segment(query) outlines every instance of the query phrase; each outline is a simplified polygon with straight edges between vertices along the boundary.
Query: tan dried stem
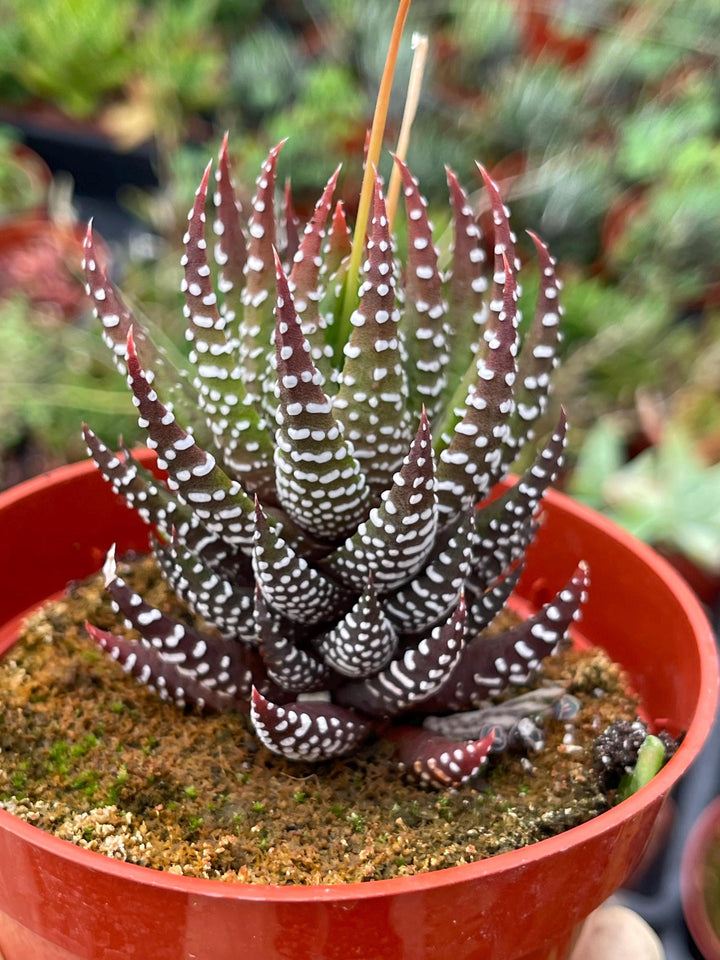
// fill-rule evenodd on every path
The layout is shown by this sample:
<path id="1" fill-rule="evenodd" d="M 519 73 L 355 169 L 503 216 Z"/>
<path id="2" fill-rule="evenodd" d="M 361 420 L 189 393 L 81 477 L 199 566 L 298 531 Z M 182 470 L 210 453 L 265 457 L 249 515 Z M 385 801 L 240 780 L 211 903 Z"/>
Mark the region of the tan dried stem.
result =
<path id="1" fill-rule="evenodd" d="M 412 47 L 414 51 L 414 55 L 408 87 L 403 117 L 395 154 L 401 160 L 406 160 L 412 126 L 417 110 L 429 45 L 427 36 L 415 33 L 412 39 Z M 394 164 L 388 189 L 386 207 L 389 224 L 392 229 L 397 209 L 401 182 L 401 176 L 398 166 Z"/>
<path id="2" fill-rule="evenodd" d="M 357 297 L 359 271 L 363 252 L 365 236 L 374 186 L 374 172 L 378 164 L 389 104 L 390 96 L 400 43 L 411 0 L 399 0 L 398 8 L 376 103 L 361 190 L 351 256 L 346 282 L 342 318 L 347 322 L 354 308 Z"/>

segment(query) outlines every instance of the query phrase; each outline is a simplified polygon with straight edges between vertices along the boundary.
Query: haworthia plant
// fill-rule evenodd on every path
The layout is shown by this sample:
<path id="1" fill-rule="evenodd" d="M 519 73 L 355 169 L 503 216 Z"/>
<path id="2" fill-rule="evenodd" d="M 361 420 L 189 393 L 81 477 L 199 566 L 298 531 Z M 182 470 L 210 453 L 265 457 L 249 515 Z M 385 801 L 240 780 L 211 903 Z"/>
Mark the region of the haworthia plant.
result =
<path id="1" fill-rule="evenodd" d="M 112 486 L 154 528 L 153 549 L 169 585 L 208 626 L 192 628 L 151 606 L 122 579 L 111 551 L 105 566 L 106 583 L 116 609 L 141 638 L 133 641 L 89 626 L 90 633 L 129 673 L 183 707 L 245 711 L 265 747 L 292 760 L 319 761 L 348 754 L 370 735 L 386 736 L 395 744 L 399 765 L 429 784 L 457 785 L 476 775 L 501 737 L 502 716 L 518 717 L 504 705 L 493 735 L 491 701 L 510 687 L 527 684 L 544 658 L 560 646 L 587 595 L 588 569 L 580 562 L 555 597 L 525 623 L 485 634 L 515 587 L 537 525 L 539 507 L 562 462 L 566 425 L 564 413 L 523 476 L 497 496 L 495 490 L 546 408 L 559 337 L 558 281 L 548 249 L 534 236 L 542 280 L 537 309 L 522 349 L 519 343 L 515 239 L 498 188 L 482 168 L 495 222 L 490 274 L 477 220 L 455 173 L 448 172 L 454 238 L 451 271 L 441 272 L 425 201 L 408 167 L 399 160 L 408 226 L 408 257 L 399 264 L 377 174 L 358 295 L 345 346 L 337 347 L 351 239 L 342 206 L 332 200 L 339 171 L 332 175 L 304 232 L 281 229 L 274 216 L 278 144 L 263 166 L 248 216 L 235 198 L 226 138 L 218 162 L 211 241 L 207 221 L 209 165 L 191 207 L 182 263 L 190 369 L 176 371 L 129 311 L 98 261 L 91 228 L 86 237 L 85 264 L 89 293 L 166 481 L 158 481 L 124 450 L 114 453 L 86 426 L 88 451 Z M 484 724 L 471 739 L 446 734 L 467 727 L 422 718 L 481 709 Z M 287 190 L 283 215 L 296 222 Z M 210 435 L 208 450 L 195 438 Z"/>

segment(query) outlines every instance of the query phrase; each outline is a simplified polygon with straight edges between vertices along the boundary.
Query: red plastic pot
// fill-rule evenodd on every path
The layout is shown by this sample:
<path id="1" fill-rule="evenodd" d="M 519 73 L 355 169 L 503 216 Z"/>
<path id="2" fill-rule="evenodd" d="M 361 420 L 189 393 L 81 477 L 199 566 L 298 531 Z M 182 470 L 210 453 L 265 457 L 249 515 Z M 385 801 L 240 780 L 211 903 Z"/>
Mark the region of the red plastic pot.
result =
<path id="1" fill-rule="evenodd" d="M 708 881 L 707 872 L 709 855 L 714 852 L 715 870 L 719 869 L 720 859 L 720 798 L 716 798 L 712 803 L 707 806 L 694 825 L 685 848 L 681 865 L 681 891 L 684 913 L 688 927 L 697 946 L 707 960 L 720 960 L 720 930 L 712 923 L 708 913 L 706 892 Z"/>
<path id="2" fill-rule="evenodd" d="M 583 623 L 583 635 L 625 665 L 651 719 L 687 735 L 676 755 L 650 784 L 608 813 L 563 834 L 489 860 L 414 877 L 336 886 L 300 887 L 244 886 L 171 875 L 113 860 L 76 847 L 0 811 L 0 951 L 6 960 L 363 960 L 561 960 L 566 956 L 584 918 L 619 886 L 637 863 L 665 795 L 697 754 L 711 725 L 719 689 L 714 636 L 696 599 L 681 578 L 656 554 L 598 515 L 554 492 L 547 498 L 546 521 L 530 557 L 520 593 L 531 604 L 538 604 L 563 581 L 581 556 L 590 563 L 594 583 Z M 90 463 L 61 468 L 0 495 L 0 653 L 12 645 L 22 612 L 63 588 L 67 581 L 97 570 L 110 543 L 117 540 L 119 551 L 146 546 L 146 532 L 141 522 L 118 501 Z"/>

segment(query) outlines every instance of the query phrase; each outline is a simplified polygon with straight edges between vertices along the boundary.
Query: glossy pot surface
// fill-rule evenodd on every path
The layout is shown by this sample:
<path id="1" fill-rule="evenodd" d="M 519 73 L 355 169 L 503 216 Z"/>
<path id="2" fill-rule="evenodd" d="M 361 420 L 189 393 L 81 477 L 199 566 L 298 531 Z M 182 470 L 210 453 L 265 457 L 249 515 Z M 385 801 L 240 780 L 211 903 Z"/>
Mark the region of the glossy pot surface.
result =
<path id="1" fill-rule="evenodd" d="M 639 859 L 662 800 L 699 751 L 713 720 L 718 687 L 715 641 L 701 607 L 682 579 L 655 553 L 592 511 L 552 491 L 546 500 L 546 517 L 518 592 L 533 606 L 548 600 L 582 557 L 590 564 L 593 585 L 582 623 L 582 637 L 603 647 L 627 669 L 652 721 L 686 735 L 676 755 L 648 786 L 612 810 L 561 835 L 485 861 L 412 877 L 337 886 L 301 887 L 244 886 L 175 876 L 108 859 L 62 841 L 0 810 L 0 952 L 10 960 L 300 960 L 563 960 L 584 917 L 619 887 Z M 142 523 L 114 495 L 90 463 L 55 470 L 0 495 L 0 653 L 12 645 L 22 613 L 63 588 L 68 580 L 85 577 L 99 568 L 110 543 L 117 542 L 118 552 L 145 548 L 148 534 Z"/>

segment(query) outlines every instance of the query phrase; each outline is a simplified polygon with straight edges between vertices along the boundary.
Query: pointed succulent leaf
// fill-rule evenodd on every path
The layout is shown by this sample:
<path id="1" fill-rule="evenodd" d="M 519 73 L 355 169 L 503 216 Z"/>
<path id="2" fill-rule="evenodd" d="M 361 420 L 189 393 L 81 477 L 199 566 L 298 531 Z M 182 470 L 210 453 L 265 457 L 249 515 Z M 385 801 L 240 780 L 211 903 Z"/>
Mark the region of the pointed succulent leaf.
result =
<path id="1" fill-rule="evenodd" d="M 340 357 L 344 343 L 338 341 L 338 333 L 340 326 L 336 321 L 342 309 L 345 284 L 352 246 L 351 234 L 347 222 L 342 201 L 337 201 L 323 252 L 323 261 L 320 277 L 323 285 L 324 295 L 320 305 L 320 311 L 326 325 L 328 341 L 336 360 Z"/>
<path id="2" fill-rule="evenodd" d="M 330 703 L 300 702 L 278 705 L 268 700 L 257 690 L 252 690 L 251 717 L 257 736 L 266 748 L 290 760 L 315 761 L 343 756 L 354 751 L 370 732 L 370 724 L 352 711 Z"/>
<path id="3" fill-rule="evenodd" d="M 235 191 L 228 152 L 228 134 L 225 133 L 219 154 L 218 167 L 215 173 L 216 189 L 214 200 L 215 212 L 213 231 L 216 237 L 214 248 L 214 259 L 219 268 L 218 287 L 223 296 L 225 307 L 229 301 L 229 294 L 233 291 L 239 292 L 244 287 L 244 270 L 247 258 L 247 245 L 242 226 L 242 210 Z M 236 318 L 235 311 L 224 310 L 228 324 L 232 325 Z"/>
<path id="4" fill-rule="evenodd" d="M 572 622 L 580 617 L 582 603 L 586 602 L 589 583 L 589 573 L 587 565 L 581 562 L 565 585 L 554 598 L 543 606 L 540 611 L 517 626 L 495 636 L 480 636 L 468 643 L 455 669 L 428 705 L 429 710 L 457 711 L 476 707 L 489 697 L 500 693 L 509 686 L 526 684 L 539 667 L 542 660 L 556 651 L 566 635 Z"/>
<path id="5" fill-rule="evenodd" d="M 343 261 L 350 256 L 352 245 L 352 235 L 347 223 L 343 201 L 337 200 L 323 253 L 323 264 L 321 270 L 321 275 L 329 280 L 337 274 Z"/>
<path id="6" fill-rule="evenodd" d="M 402 178 L 408 222 L 408 246 L 405 287 L 405 305 L 403 325 L 409 357 L 408 374 L 411 380 L 411 392 L 418 395 L 427 408 L 429 419 L 433 421 L 441 406 L 447 379 L 447 369 L 450 357 L 449 329 L 446 304 L 443 297 L 442 280 L 438 266 L 438 253 L 433 241 L 433 228 L 427 214 L 427 203 L 420 193 L 417 181 L 399 158 L 394 157 Z"/>
<path id="7" fill-rule="evenodd" d="M 190 506 L 206 528 L 213 533 L 221 533 L 227 543 L 249 550 L 254 528 L 254 505 L 237 481 L 231 479 L 218 467 L 212 454 L 204 451 L 194 442 L 193 437 L 180 427 L 174 416 L 159 399 L 137 357 L 131 328 L 128 337 L 127 362 L 129 384 L 139 411 L 138 423 L 149 432 L 147 444 L 158 451 L 158 466 L 168 472 L 168 487 L 180 497 L 181 501 Z"/>
<path id="8" fill-rule="evenodd" d="M 396 727 L 383 735 L 395 745 L 397 760 L 401 770 L 407 771 L 425 785 L 445 789 L 458 787 L 475 777 L 487 761 L 493 742 L 492 734 L 480 739 L 467 741 L 450 739 L 425 729 L 414 727 Z"/>
<path id="9" fill-rule="evenodd" d="M 160 699 L 172 701 L 179 707 L 189 706 L 208 712 L 222 712 L 230 709 L 247 710 L 248 704 L 225 692 L 208 686 L 180 667 L 163 659 L 162 655 L 148 644 L 116 635 L 87 623 L 86 628 L 89 635 L 112 659 L 116 660 L 129 675 L 156 692 Z"/>
<path id="10" fill-rule="evenodd" d="M 436 456 L 439 457 L 452 441 L 456 427 L 466 415 L 468 410 L 468 398 L 474 394 L 478 380 L 478 373 L 479 365 L 485 361 L 489 352 L 487 334 L 485 329 L 478 349 L 473 352 L 472 359 L 463 376 L 456 381 L 455 388 L 436 421 L 436 425 L 434 429 L 434 447 Z M 464 355 L 466 362 L 468 354 Z"/>
<path id="11" fill-rule="evenodd" d="M 173 538 L 167 545 L 155 539 L 153 543 L 153 552 L 167 581 L 175 594 L 188 604 L 191 610 L 213 625 L 225 637 L 251 644 L 255 642 L 255 632 L 252 624 L 253 594 L 252 587 L 240 587 L 216 570 L 212 569 L 201 559 L 193 554 L 180 543 L 177 532 L 173 530 Z"/>
<path id="12" fill-rule="evenodd" d="M 242 379 L 248 392 L 262 410 L 264 382 L 267 373 L 266 362 L 274 324 L 273 313 L 275 282 L 274 251 L 276 240 L 274 209 L 274 198 L 277 158 L 284 141 L 273 148 L 263 165 L 253 200 L 248 226 L 250 236 L 245 267 L 246 283 L 242 294 L 243 314 L 240 325 L 240 359 L 242 370 Z"/>
<path id="13" fill-rule="evenodd" d="M 508 436 L 508 420 L 513 410 L 513 385 L 515 381 L 515 356 L 517 349 L 517 290 L 513 275 L 508 270 L 504 289 L 503 308 L 496 317 L 492 317 L 484 334 L 488 348 L 487 357 L 480 357 L 476 364 L 477 382 L 467 397 L 465 415 L 455 426 L 450 444 L 440 452 L 437 476 L 438 503 L 441 514 L 446 521 L 471 504 L 483 498 L 504 473 L 503 446 Z"/>
<path id="14" fill-rule="evenodd" d="M 339 688 L 336 694 L 337 701 L 366 715 L 377 717 L 391 717 L 420 705 L 444 684 L 457 665 L 463 648 L 466 619 L 466 607 L 463 595 L 449 618 L 416 644 L 408 647 L 400 657 L 391 661 L 388 666 L 373 677 L 359 681 L 351 681 Z"/>
<path id="15" fill-rule="evenodd" d="M 107 448 L 87 425 L 83 425 L 83 433 L 89 453 L 105 478 L 111 485 L 114 491 L 124 497 L 128 506 L 134 509 L 147 524 L 155 526 L 169 538 L 174 527 L 181 541 L 201 559 L 214 569 L 226 563 L 236 570 L 236 557 L 222 538 L 206 529 L 188 506 L 182 503 L 148 470 L 141 466 L 128 450 L 121 446 L 117 455 Z"/>
<path id="16" fill-rule="evenodd" d="M 258 413 L 244 387 L 241 368 L 236 361 L 237 341 L 228 331 L 227 316 L 219 312 L 208 263 L 205 230 L 207 192 L 210 168 L 208 164 L 188 217 L 188 230 L 184 237 L 185 251 L 182 261 L 184 272 L 182 287 L 186 302 L 185 310 L 188 320 L 187 337 L 193 345 L 189 358 L 196 371 L 193 385 L 198 391 L 199 402 L 225 464 L 241 480 L 250 493 L 259 492 L 266 495 L 274 489 L 273 446 L 271 434 L 266 430 L 266 422 Z"/>
<path id="17" fill-rule="evenodd" d="M 508 268 L 515 275 L 521 268 L 521 264 L 516 255 L 515 245 L 517 238 L 511 229 L 509 221 L 510 211 L 503 201 L 497 184 L 482 165 L 477 162 L 477 166 L 490 197 L 494 229 L 493 248 L 494 257 L 492 297 L 489 310 L 498 312 L 503 309 L 504 292 Z"/>
<path id="18" fill-rule="evenodd" d="M 313 363 L 308 342 L 304 337 L 281 264 L 276 253 L 277 283 L 277 321 L 275 338 L 279 403 L 278 401 L 275 459 L 277 492 L 281 505 L 296 523 L 319 539 L 331 542 L 348 534 L 367 513 L 369 493 L 365 478 L 332 412 L 332 405 L 321 386 L 321 375 Z"/>
<path id="19" fill-rule="evenodd" d="M 454 244 L 452 272 L 448 284 L 451 342 L 451 359 L 449 364 L 448 381 L 451 388 L 437 422 L 435 445 L 437 454 L 450 444 L 455 426 L 464 416 L 467 409 L 467 397 L 477 380 L 477 363 L 487 358 L 488 350 L 486 330 L 490 314 L 485 296 L 488 284 L 484 272 L 486 255 L 481 243 L 482 234 L 465 194 L 452 171 L 447 170 L 454 223 Z M 503 308 L 503 290 L 493 303 L 494 325 L 497 329 L 498 316 Z M 472 314 L 472 327 L 467 321 L 468 314 Z M 468 366 L 468 356 L 473 359 Z"/>
<path id="20" fill-rule="evenodd" d="M 456 605 L 465 580 L 468 574 L 473 536 L 473 519 L 469 512 L 460 515 L 439 533 L 434 549 L 425 568 L 408 583 L 392 594 L 384 598 L 383 607 L 402 634 L 425 633 L 440 620 L 444 619 Z"/>
<path id="21" fill-rule="evenodd" d="M 453 171 L 446 167 L 453 219 L 453 230 L 452 265 L 446 291 L 451 328 L 450 333 L 451 358 L 448 367 L 448 381 L 451 386 L 458 382 L 468 367 L 468 356 L 475 356 L 480 344 L 483 330 L 488 318 L 488 310 L 485 296 L 488 284 L 485 275 L 486 254 L 482 244 L 482 234 L 467 196 Z M 468 317 L 472 317 L 472 323 L 468 323 Z"/>
<path id="22" fill-rule="evenodd" d="M 411 419 L 407 405 L 408 388 L 399 336 L 399 311 L 396 305 L 394 263 L 388 220 L 380 180 L 376 175 L 373 211 L 359 305 L 351 316 L 352 333 L 344 349 L 345 358 L 333 407 L 334 414 L 343 426 L 345 436 L 352 444 L 354 453 L 364 470 L 371 489 L 378 494 L 387 489 L 400 465 L 412 439 Z"/>
<path id="23" fill-rule="evenodd" d="M 377 672 L 386 666 L 396 651 L 398 638 L 395 629 L 380 605 L 371 578 L 367 588 L 347 614 L 329 631 L 316 639 L 315 644 L 325 662 L 339 674 L 349 677 L 365 677 Z"/>
<path id="24" fill-rule="evenodd" d="M 283 251 L 283 257 L 288 266 L 292 263 L 300 245 L 300 222 L 294 207 L 292 196 L 291 180 L 288 177 L 285 182 L 284 195 L 284 223 L 285 243 Z"/>
<path id="25" fill-rule="evenodd" d="M 308 563 L 306 559 L 294 551 L 281 535 L 277 526 L 271 526 L 260 505 L 256 502 L 255 515 L 255 529 L 252 558 L 256 579 L 266 601 L 274 610 L 293 622 L 305 624 L 313 624 L 331 620 L 346 610 L 350 600 L 350 594 Z"/>
<path id="26" fill-rule="evenodd" d="M 154 525 L 169 534 L 174 523 L 189 523 L 191 512 L 185 505 L 181 505 L 160 481 L 155 480 L 150 472 L 142 469 L 137 462 L 124 451 L 114 452 L 107 447 L 87 425 L 83 423 L 82 430 L 88 452 L 115 493 L 123 496 L 128 506 L 136 511 L 146 523 Z"/>
<path id="27" fill-rule="evenodd" d="M 322 566 L 354 590 L 363 591 L 371 572 L 379 594 L 394 590 L 423 567 L 433 547 L 437 526 L 437 513 L 434 489 L 434 470 L 429 423 L 423 409 L 417 433 L 390 489 L 383 492 L 380 505 L 371 509 L 368 519 L 360 523 L 355 534 L 321 562 Z"/>
<path id="28" fill-rule="evenodd" d="M 91 220 L 83 242 L 84 252 L 82 265 L 86 275 L 86 288 L 93 301 L 93 313 L 101 322 L 103 340 L 111 351 L 116 366 L 122 375 L 126 373 L 127 336 L 132 327 L 134 334 L 137 351 L 142 363 L 149 370 L 153 370 L 152 379 L 166 395 L 169 409 L 178 408 L 194 429 L 197 406 L 197 395 L 189 382 L 186 372 L 176 368 L 162 350 L 154 345 L 148 333 L 133 315 L 124 302 L 119 292 L 109 279 L 105 270 L 100 264 L 95 247 Z"/>
<path id="29" fill-rule="evenodd" d="M 468 615 L 466 632 L 469 637 L 475 637 L 490 625 L 504 607 L 519 581 L 524 565 L 524 559 L 488 587 L 484 585 L 476 590 L 471 577 L 466 584 L 468 591 Z"/>
<path id="30" fill-rule="evenodd" d="M 295 642 L 295 625 L 271 609 L 265 601 L 261 588 L 258 584 L 255 589 L 254 622 L 258 647 L 270 680 L 282 689 L 291 691 L 295 694 L 327 689 L 331 676 L 330 671 L 325 664 Z"/>
<path id="31" fill-rule="evenodd" d="M 134 327 L 138 351 L 149 365 L 154 367 L 159 359 L 157 351 L 138 322 L 124 302 L 115 286 L 110 281 L 104 268 L 100 265 L 95 247 L 92 222 L 90 220 L 83 243 L 84 253 L 82 264 L 86 278 L 86 288 L 88 295 L 92 297 L 94 314 L 101 321 L 103 329 L 102 334 L 104 342 L 112 352 L 115 363 L 122 374 L 126 373 L 124 359 L 126 351 L 128 331 Z"/>
<path id="32" fill-rule="evenodd" d="M 316 206 L 312 217 L 305 229 L 301 242 L 293 257 L 293 263 L 289 278 L 289 288 L 293 296 L 294 306 L 300 320 L 303 334 L 310 345 L 312 359 L 326 382 L 333 376 L 332 349 L 327 343 L 325 334 L 327 322 L 319 310 L 324 290 L 320 276 L 322 243 L 325 235 L 325 226 L 332 204 L 332 197 L 340 170 L 339 166 L 328 182 Z"/>
<path id="33" fill-rule="evenodd" d="M 471 577 L 474 588 L 483 590 L 524 554 L 534 537 L 537 527 L 536 515 L 541 501 L 550 485 L 554 482 L 562 465 L 567 429 L 567 420 L 563 409 L 558 423 L 550 438 L 521 479 L 498 498 L 479 508 L 475 514 L 475 527 L 476 535 L 471 563 Z"/>
<path id="34" fill-rule="evenodd" d="M 203 633 L 149 604 L 118 575 L 114 558 L 114 550 L 110 550 L 104 568 L 106 586 L 112 599 L 113 607 L 124 616 L 126 626 L 137 630 L 157 657 L 151 673 L 155 687 L 163 687 L 177 676 L 176 670 L 180 670 L 182 675 L 216 692 L 241 701 L 247 701 L 252 684 L 261 682 L 264 672 L 258 654 L 247 646 L 227 640 L 217 635 Z M 166 665 L 175 669 L 168 675 L 163 672 Z"/>
<path id="35" fill-rule="evenodd" d="M 495 232 L 493 285 L 488 315 L 484 320 L 485 326 L 490 321 L 493 328 L 497 331 L 502 317 L 506 312 L 506 303 L 509 274 L 512 274 L 514 285 L 516 275 L 521 265 L 515 254 L 515 235 L 510 229 L 508 208 L 503 204 L 497 185 L 479 163 L 478 168 L 485 182 L 490 196 Z M 479 365 L 488 355 L 487 343 L 481 340 L 476 357 L 457 386 L 445 406 L 436 435 L 436 450 L 438 454 L 452 441 L 454 429 L 464 416 L 468 405 L 468 391 L 475 383 L 475 361 Z M 508 435 L 503 445 L 506 449 L 503 459 L 509 463 L 512 459 L 509 447 L 512 438 Z M 516 303 L 513 309 L 513 323 L 516 329 L 520 321 L 520 314 Z M 515 285 L 515 301 L 520 292 L 519 286 Z M 489 333 L 485 331 L 483 339 L 487 341 Z M 513 351 L 517 354 L 517 343 Z"/>
<path id="36" fill-rule="evenodd" d="M 546 411 L 551 387 L 551 375 L 558 362 L 557 352 L 561 342 L 560 321 L 563 309 L 559 302 L 560 283 L 555 272 L 555 260 L 551 256 L 546 245 L 532 232 L 528 231 L 537 251 L 540 273 L 540 288 L 533 323 L 523 342 L 518 361 L 518 384 L 516 392 L 516 408 L 510 424 L 511 450 L 513 459 L 528 440 L 535 439 L 534 425 Z"/>

